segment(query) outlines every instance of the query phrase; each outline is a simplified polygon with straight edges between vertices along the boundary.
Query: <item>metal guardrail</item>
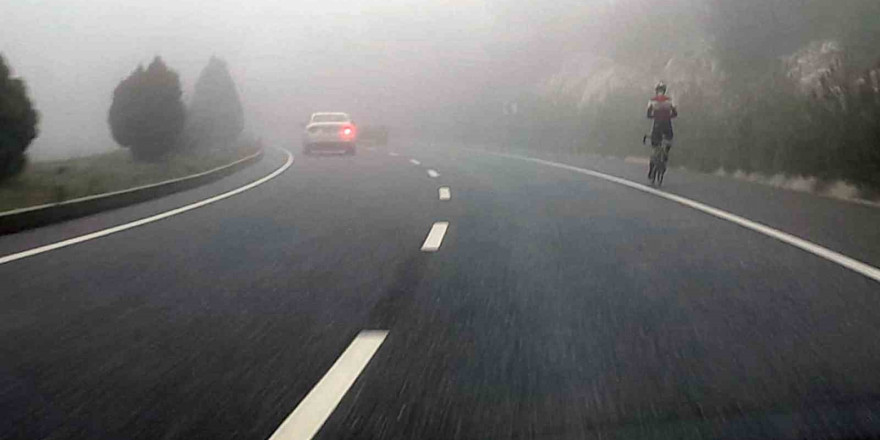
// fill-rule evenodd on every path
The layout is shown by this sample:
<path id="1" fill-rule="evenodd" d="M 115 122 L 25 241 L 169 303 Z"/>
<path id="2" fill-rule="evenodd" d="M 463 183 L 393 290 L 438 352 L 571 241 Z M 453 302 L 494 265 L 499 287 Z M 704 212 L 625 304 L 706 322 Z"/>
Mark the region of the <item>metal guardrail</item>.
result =
<path id="1" fill-rule="evenodd" d="M 188 176 L 122 190 L 67 200 L 61 202 L 23 208 L 0 213 L 0 235 L 8 234 L 89 215 L 142 202 L 207 184 L 229 175 L 261 159 L 265 153 L 261 150 L 249 156 L 226 165 Z"/>

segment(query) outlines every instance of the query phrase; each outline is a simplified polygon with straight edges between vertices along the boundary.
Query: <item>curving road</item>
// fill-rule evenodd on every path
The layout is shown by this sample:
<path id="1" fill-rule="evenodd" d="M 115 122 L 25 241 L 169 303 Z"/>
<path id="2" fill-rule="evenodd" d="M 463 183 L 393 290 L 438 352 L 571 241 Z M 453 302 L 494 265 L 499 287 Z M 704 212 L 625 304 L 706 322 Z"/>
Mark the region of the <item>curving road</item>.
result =
<path id="1" fill-rule="evenodd" d="M 599 157 L 541 155 L 542 162 L 452 145 L 403 143 L 386 147 L 362 148 L 357 156 L 299 156 L 282 172 L 288 153 L 271 149 L 261 163 L 211 185 L 154 201 L 0 239 L 0 439 L 283 439 L 306 438 L 331 439 L 805 438 L 880 434 L 880 283 L 869 275 L 880 263 L 880 209 L 671 169 L 664 191 L 686 198 L 678 201 L 584 171 L 591 170 L 643 183 L 644 166 Z M 834 252 L 831 256 L 803 249 L 727 219 L 682 204 L 694 200 Z M 243 187 L 260 179 L 265 180 L 241 193 L 171 215 L 163 214 Z M 101 236 L 87 235 L 157 215 L 167 216 Z M 849 269 L 840 258 L 860 261 L 868 272 Z M 58 248 L 45 247 L 84 235 L 82 241 Z"/>

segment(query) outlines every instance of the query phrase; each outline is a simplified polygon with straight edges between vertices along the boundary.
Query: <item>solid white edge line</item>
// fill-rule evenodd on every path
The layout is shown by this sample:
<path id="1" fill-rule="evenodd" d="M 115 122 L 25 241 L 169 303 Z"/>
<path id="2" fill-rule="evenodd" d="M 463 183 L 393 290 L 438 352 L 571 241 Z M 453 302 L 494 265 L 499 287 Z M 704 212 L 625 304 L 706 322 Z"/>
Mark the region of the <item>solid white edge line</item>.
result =
<path id="1" fill-rule="evenodd" d="M 662 191 L 625 179 L 595 171 L 555 162 L 524 156 L 492 152 L 483 152 L 487 154 L 533 162 L 557 168 L 564 169 L 610 181 L 672 201 L 724 220 L 728 221 L 796 247 L 849 269 L 880 283 L 880 269 L 801 238 L 748 219 L 687 198 Z"/>
<path id="2" fill-rule="evenodd" d="M 220 201 L 258 186 L 278 176 L 290 167 L 294 161 L 294 157 L 289 151 L 282 149 L 287 155 L 287 162 L 270 174 L 250 183 L 238 188 L 216 196 L 155 215 L 113 227 L 46 245 L 20 252 L 0 257 L 0 265 L 32 256 L 80 243 L 130 229 L 160 220 Z"/>
<path id="3" fill-rule="evenodd" d="M 415 159 L 410 159 L 409 161 L 414 165 L 420 165 L 421 163 L 421 162 Z"/>
<path id="4" fill-rule="evenodd" d="M 380 330 L 365 330 L 360 332 L 334 364 L 314 387 L 303 399 L 270 437 L 269 440 L 308 440 L 314 437 L 345 395 L 387 337 L 388 331 Z"/>
<path id="5" fill-rule="evenodd" d="M 430 169 L 426 171 L 428 175 L 433 178 L 439 177 L 440 175 L 436 170 Z"/>
<path id="6" fill-rule="evenodd" d="M 451 191 L 449 187 L 440 187 L 438 191 L 439 193 L 439 200 L 443 201 L 452 199 L 451 198 Z"/>
<path id="7" fill-rule="evenodd" d="M 450 223 L 446 222 L 435 222 L 432 227 L 421 248 L 422 252 L 436 252 L 442 244 L 443 239 Z"/>

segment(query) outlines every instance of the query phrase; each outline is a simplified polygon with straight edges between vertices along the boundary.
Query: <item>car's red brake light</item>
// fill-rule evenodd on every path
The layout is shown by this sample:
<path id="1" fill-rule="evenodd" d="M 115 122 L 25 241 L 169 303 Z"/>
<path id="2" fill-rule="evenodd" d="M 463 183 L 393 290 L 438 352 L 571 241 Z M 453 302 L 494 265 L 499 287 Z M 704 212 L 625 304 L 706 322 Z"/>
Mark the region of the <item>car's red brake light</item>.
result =
<path id="1" fill-rule="evenodd" d="M 348 140 L 353 139 L 355 136 L 355 127 L 353 126 L 343 126 L 340 131 L 340 135 L 343 139 Z"/>

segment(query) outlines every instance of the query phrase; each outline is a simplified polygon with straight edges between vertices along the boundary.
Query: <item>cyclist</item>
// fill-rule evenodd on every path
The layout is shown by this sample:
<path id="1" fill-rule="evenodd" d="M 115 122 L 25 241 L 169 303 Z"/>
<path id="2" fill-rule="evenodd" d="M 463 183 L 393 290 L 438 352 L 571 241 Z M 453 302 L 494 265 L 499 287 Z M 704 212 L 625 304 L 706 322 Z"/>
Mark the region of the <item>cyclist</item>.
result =
<path id="1" fill-rule="evenodd" d="M 655 96 L 649 100 L 646 112 L 647 118 L 652 119 L 653 123 L 651 134 L 651 144 L 654 149 L 654 154 L 659 153 L 658 148 L 664 140 L 666 141 L 665 152 L 667 155 L 672 146 L 673 132 L 672 120 L 678 116 L 677 109 L 671 98 L 666 95 L 667 91 L 667 85 L 661 81 L 655 87 Z M 651 179 L 653 175 L 654 162 L 652 161 L 649 168 L 648 178 Z"/>

